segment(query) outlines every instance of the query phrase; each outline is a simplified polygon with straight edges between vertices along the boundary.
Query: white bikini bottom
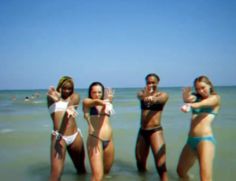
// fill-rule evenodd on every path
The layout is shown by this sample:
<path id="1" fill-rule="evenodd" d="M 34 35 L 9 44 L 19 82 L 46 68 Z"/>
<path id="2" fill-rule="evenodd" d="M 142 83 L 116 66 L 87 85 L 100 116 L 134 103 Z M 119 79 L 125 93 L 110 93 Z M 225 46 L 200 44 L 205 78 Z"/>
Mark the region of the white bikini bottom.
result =
<path id="1" fill-rule="evenodd" d="M 52 135 L 55 135 L 57 140 L 59 138 L 61 137 L 64 141 L 65 141 L 67 146 L 68 146 L 73 143 L 76 138 L 76 137 L 78 134 L 79 133 L 82 137 L 81 131 L 78 127 L 77 130 L 78 131 L 73 134 L 68 136 L 67 136 L 60 134 L 58 131 L 52 130 Z"/>

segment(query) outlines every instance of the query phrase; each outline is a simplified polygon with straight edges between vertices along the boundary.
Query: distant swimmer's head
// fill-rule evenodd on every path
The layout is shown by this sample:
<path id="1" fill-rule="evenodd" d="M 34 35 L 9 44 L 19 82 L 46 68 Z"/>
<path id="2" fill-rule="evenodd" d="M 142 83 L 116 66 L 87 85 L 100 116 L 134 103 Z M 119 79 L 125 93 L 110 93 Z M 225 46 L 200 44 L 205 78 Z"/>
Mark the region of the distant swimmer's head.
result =
<path id="1" fill-rule="evenodd" d="M 30 100 L 28 96 L 26 96 L 25 99 L 25 101 L 29 101 Z"/>
<path id="2" fill-rule="evenodd" d="M 61 78 L 58 83 L 57 88 L 56 90 L 61 93 L 62 97 L 65 98 L 66 98 L 71 95 L 74 91 L 74 83 L 72 78 L 68 76 L 65 76 L 61 77 Z"/>

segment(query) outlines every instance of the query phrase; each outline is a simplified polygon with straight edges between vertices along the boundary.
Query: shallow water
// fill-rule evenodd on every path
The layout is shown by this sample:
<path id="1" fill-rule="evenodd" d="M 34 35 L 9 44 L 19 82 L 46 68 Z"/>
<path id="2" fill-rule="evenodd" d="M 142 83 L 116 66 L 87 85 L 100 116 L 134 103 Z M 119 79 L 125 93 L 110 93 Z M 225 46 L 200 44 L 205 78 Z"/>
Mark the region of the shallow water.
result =
<path id="1" fill-rule="evenodd" d="M 0 141 L 1 145 L 0 152 L 1 157 L 0 170 L 1 180 L 36 181 L 47 180 L 50 171 L 49 152 L 51 125 L 49 114 L 46 108 L 46 90 L 31 90 L 17 91 L 0 91 Z M 139 103 L 136 98 L 136 94 L 139 89 L 134 89 L 128 88 L 126 89 L 116 89 L 116 94 L 114 100 L 115 115 L 111 117 L 111 122 L 113 129 L 115 148 L 115 160 L 110 175 L 105 178 L 105 180 L 113 180 L 117 181 L 124 180 L 136 180 L 140 181 L 159 180 L 154 164 L 152 153 L 150 152 L 148 160 L 148 172 L 145 174 L 138 174 L 135 163 L 134 149 L 136 138 L 139 127 L 139 118 L 140 116 Z M 222 98 L 222 109 L 212 125 L 217 142 L 213 173 L 215 181 L 232 181 L 236 176 L 235 169 L 236 171 L 236 148 L 233 137 L 235 135 L 236 125 L 235 119 L 236 117 L 236 87 L 217 87 L 218 92 Z M 170 180 L 177 181 L 176 166 L 182 148 L 185 143 L 189 126 L 190 114 L 185 114 L 179 111 L 179 107 L 182 105 L 181 94 L 181 88 L 161 88 L 161 91 L 167 91 L 170 97 L 163 114 L 162 121 L 167 148 L 167 164 Z M 90 176 L 90 170 L 87 155 L 86 156 L 86 166 L 89 173 L 83 176 L 78 176 L 75 172 L 71 160 L 67 157 L 62 180 L 72 181 L 79 180 L 89 180 Z M 84 136 L 84 142 L 87 137 L 87 126 L 85 121 L 82 116 L 81 105 L 79 107 L 79 116 L 77 120 L 79 126 Z M 24 97 L 33 95 L 36 91 L 40 93 L 40 97 L 31 102 L 24 102 Z M 194 175 L 194 180 L 199 180 L 198 173 L 198 163 L 196 162 L 195 166 L 191 169 L 190 173 Z M 87 94 L 87 90 L 78 89 L 82 100 Z M 16 96 L 16 100 L 11 100 L 12 96 Z"/>

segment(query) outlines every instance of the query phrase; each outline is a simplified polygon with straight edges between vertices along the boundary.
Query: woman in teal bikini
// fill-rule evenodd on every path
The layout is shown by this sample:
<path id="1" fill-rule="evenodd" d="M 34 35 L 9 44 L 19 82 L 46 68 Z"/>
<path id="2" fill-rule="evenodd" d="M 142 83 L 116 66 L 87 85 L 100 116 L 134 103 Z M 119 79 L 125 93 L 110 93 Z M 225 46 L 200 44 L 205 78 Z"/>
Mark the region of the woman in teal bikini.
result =
<path id="1" fill-rule="evenodd" d="M 91 181 L 99 181 L 103 179 L 104 174 L 108 174 L 112 166 L 114 158 L 114 147 L 112 137 L 112 128 L 109 120 L 110 116 L 113 112 L 112 104 L 113 93 L 111 89 L 105 89 L 103 85 L 99 82 L 93 82 L 89 88 L 88 98 L 84 98 L 83 105 L 84 117 L 88 124 L 88 129 L 87 148 L 91 169 L 92 174 Z"/>
<path id="2" fill-rule="evenodd" d="M 177 172 L 180 177 L 186 179 L 189 177 L 188 172 L 193 165 L 196 159 L 198 159 L 200 168 L 200 177 L 201 181 L 212 181 L 212 173 L 213 163 L 215 148 L 215 140 L 212 129 L 211 125 L 220 108 L 220 97 L 214 90 L 214 88 L 210 80 L 205 76 L 201 76 L 196 78 L 194 82 L 196 93 L 191 93 L 191 88 L 187 88 L 183 89 L 183 99 L 186 104 L 180 109 L 184 112 L 192 111 L 192 116 L 190 128 L 186 145 L 184 147 L 180 156 L 177 168 Z"/>
<path id="3" fill-rule="evenodd" d="M 50 87 L 48 91 L 47 102 L 50 115 L 52 120 L 53 126 L 51 137 L 51 166 L 50 181 L 57 181 L 61 179 L 62 171 L 63 173 L 64 164 L 66 156 L 66 152 L 67 150 L 78 173 L 81 174 L 86 173 L 85 162 L 84 164 L 85 157 L 85 153 L 83 141 L 81 133 L 76 123 L 76 118 L 77 114 L 76 109 L 79 104 L 80 98 L 79 94 L 74 92 L 74 84 L 72 78 L 67 76 L 63 76 L 59 81 L 58 85 L 56 89 L 54 87 Z"/>

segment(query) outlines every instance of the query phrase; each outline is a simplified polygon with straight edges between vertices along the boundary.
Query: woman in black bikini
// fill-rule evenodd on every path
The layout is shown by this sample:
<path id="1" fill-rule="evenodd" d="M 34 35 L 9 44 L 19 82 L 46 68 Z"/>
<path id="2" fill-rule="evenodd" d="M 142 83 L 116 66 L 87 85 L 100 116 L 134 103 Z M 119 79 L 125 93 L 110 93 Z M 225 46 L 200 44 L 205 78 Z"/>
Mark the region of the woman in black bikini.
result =
<path id="1" fill-rule="evenodd" d="M 139 92 L 137 96 L 140 101 L 141 105 L 141 125 L 140 129 L 138 133 L 135 151 L 136 155 L 136 159 L 137 167 L 140 172 L 146 172 L 146 165 L 147 159 L 149 152 L 150 147 L 151 147 L 155 161 L 156 168 L 162 181 L 167 181 L 168 179 L 166 165 L 166 151 L 163 130 L 161 126 L 161 117 L 163 109 L 168 99 L 168 94 L 164 92 L 159 92 L 157 88 L 157 84 L 161 81 L 157 75 L 152 73 L 147 75 L 145 79 L 146 81 L 146 85 L 145 89 Z"/>
<path id="2" fill-rule="evenodd" d="M 110 170 L 113 163 L 114 157 L 114 147 L 112 139 L 112 130 L 109 119 L 113 111 L 111 102 L 112 102 L 113 95 L 112 90 L 108 89 L 105 90 L 104 86 L 99 82 L 93 82 L 89 88 L 89 97 L 84 99 L 83 104 L 84 117 L 88 123 L 88 131 L 87 148 L 91 169 L 92 174 L 91 181 L 98 181 L 103 179 L 104 173 L 108 174 Z"/>

